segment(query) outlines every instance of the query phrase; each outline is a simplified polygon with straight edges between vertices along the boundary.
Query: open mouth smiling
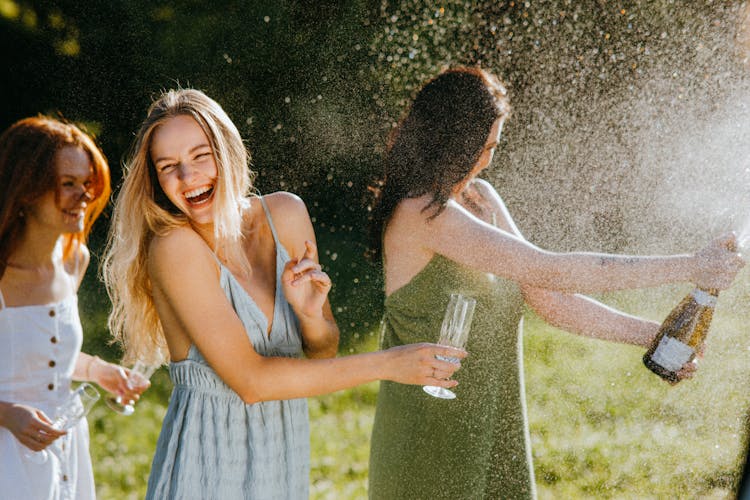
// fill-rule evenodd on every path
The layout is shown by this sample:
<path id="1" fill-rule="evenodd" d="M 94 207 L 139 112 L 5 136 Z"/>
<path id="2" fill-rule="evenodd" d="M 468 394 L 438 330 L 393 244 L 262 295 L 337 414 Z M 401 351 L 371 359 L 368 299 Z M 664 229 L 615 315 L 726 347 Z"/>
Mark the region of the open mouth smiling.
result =
<path id="1" fill-rule="evenodd" d="M 64 209 L 62 210 L 65 215 L 74 219 L 78 219 L 83 217 L 85 213 L 84 209 Z"/>
<path id="2" fill-rule="evenodd" d="M 185 200 L 192 206 L 200 205 L 206 203 L 211 197 L 214 191 L 214 187 L 210 185 L 207 185 L 183 193 Z"/>

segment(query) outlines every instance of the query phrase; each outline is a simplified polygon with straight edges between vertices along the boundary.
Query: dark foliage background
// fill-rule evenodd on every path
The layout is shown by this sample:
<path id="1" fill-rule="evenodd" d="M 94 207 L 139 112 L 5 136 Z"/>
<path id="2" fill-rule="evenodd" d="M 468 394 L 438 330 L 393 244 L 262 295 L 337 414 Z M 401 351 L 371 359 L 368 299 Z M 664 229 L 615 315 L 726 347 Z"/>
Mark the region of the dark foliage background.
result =
<path id="1" fill-rule="evenodd" d="M 378 322 L 382 302 L 379 266 L 366 262 L 367 184 L 378 175 L 384 143 L 416 88 L 446 65 L 478 63 L 498 73 L 508 84 L 515 110 L 489 178 L 497 185 L 526 236 L 550 248 L 631 249 L 635 240 L 646 246 L 662 239 L 643 239 L 629 210 L 652 212 L 648 228 L 669 229 L 675 221 L 658 215 L 659 206 L 635 197 L 647 184 L 657 190 L 659 183 L 637 166 L 640 156 L 633 144 L 640 129 L 653 135 L 655 119 L 665 122 L 656 132 L 668 137 L 683 125 L 679 118 L 686 102 L 697 103 L 691 113 L 708 113 L 745 80 L 744 51 L 735 42 L 740 33 L 744 2 L 618 1 L 588 0 L 436 2 L 337 1 L 145 1 L 1 0 L 0 5 L 0 96 L 0 127 L 41 111 L 86 124 L 96 136 L 109 159 L 118 185 L 122 160 L 151 99 L 162 89 L 183 85 L 202 89 L 223 105 L 249 143 L 259 191 L 289 190 L 305 198 L 318 234 L 322 262 L 336 283 L 330 299 L 344 333 L 344 349 L 350 348 L 350 340 Z M 97 334 L 87 336 L 94 352 L 100 348 L 108 302 L 93 265 L 86 282 L 82 304 Z M 100 251 L 108 227 L 106 214 L 95 230 L 91 243 L 95 256 Z M 688 224 L 682 235 L 697 231 Z"/>

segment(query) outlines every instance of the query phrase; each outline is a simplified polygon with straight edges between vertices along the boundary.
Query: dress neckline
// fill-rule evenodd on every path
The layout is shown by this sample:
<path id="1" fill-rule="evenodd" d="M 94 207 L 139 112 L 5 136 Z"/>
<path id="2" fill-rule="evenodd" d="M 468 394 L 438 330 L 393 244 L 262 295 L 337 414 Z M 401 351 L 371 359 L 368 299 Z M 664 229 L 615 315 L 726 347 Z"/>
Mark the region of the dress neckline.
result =
<path id="1" fill-rule="evenodd" d="M 279 238 L 268 207 L 263 195 L 256 198 L 260 201 L 265 216 L 273 236 L 275 256 L 275 267 L 274 272 L 275 280 L 273 309 L 270 320 L 265 314 L 261 308 L 242 284 L 214 253 L 214 256 L 220 268 L 221 273 L 225 272 L 235 283 L 238 286 L 257 315 L 264 323 L 263 327 L 264 339 L 269 340 L 277 322 L 276 318 L 281 296 L 280 290 L 281 272 L 284 263 L 282 253 L 289 255 Z"/>
<path id="2" fill-rule="evenodd" d="M 42 309 L 55 308 L 59 307 L 65 304 L 70 301 L 74 301 L 74 299 L 77 299 L 77 293 L 74 293 L 60 300 L 51 302 L 43 304 L 32 304 L 13 306 L 4 305 L 4 307 L 0 308 L 0 312 L 7 310 L 14 310 L 29 309 L 38 308 Z"/>
<path id="3" fill-rule="evenodd" d="M 224 264 L 220 262 L 221 271 L 227 274 L 229 278 L 233 280 L 244 296 L 254 309 L 257 315 L 264 321 L 263 330 L 265 337 L 270 338 L 277 321 L 276 320 L 279 298 L 279 293 L 280 279 L 279 272 L 280 264 L 279 260 L 281 256 L 280 253 L 279 245 L 275 245 L 275 267 L 274 271 L 275 277 L 274 298 L 273 311 L 270 320 L 269 319 L 254 299 L 242 284 Z"/>

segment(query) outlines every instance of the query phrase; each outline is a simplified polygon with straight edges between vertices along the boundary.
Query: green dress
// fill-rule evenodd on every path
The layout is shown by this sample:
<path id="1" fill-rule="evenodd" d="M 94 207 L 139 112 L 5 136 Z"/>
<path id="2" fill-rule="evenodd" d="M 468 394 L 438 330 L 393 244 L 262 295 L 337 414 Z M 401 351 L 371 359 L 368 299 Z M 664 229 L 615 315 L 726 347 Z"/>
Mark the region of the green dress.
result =
<path id="1" fill-rule="evenodd" d="M 410 499 L 524 499 L 536 497 L 523 386 L 522 349 L 519 325 L 525 305 L 517 283 L 467 268 L 436 254 L 429 263 L 409 283 L 386 297 L 382 344 L 383 348 L 410 343 L 437 341 L 444 312 L 451 293 L 461 293 L 476 298 L 477 304 L 467 346 L 468 355 L 454 378 L 460 382 L 454 390 L 458 398 L 451 400 L 439 399 L 426 394 L 421 387 L 384 381 L 380 385 L 371 444 L 369 476 L 369 495 L 371 499 L 393 500 Z"/>

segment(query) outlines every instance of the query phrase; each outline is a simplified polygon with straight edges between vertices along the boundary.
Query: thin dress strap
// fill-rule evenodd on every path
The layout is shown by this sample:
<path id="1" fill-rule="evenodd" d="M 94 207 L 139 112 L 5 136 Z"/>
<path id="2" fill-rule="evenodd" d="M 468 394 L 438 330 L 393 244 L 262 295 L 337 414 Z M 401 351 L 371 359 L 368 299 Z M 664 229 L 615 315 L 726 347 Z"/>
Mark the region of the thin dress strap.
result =
<path id="1" fill-rule="evenodd" d="M 270 212 L 264 199 L 261 195 L 259 198 L 261 202 L 263 208 L 271 230 L 272 232 L 277 249 L 280 248 L 280 244 L 279 240 Z"/>
<path id="2" fill-rule="evenodd" d="M 5 303 L 3 295 L 1 289 L 0 291 L 0 310 L 5 309 Z"/>

